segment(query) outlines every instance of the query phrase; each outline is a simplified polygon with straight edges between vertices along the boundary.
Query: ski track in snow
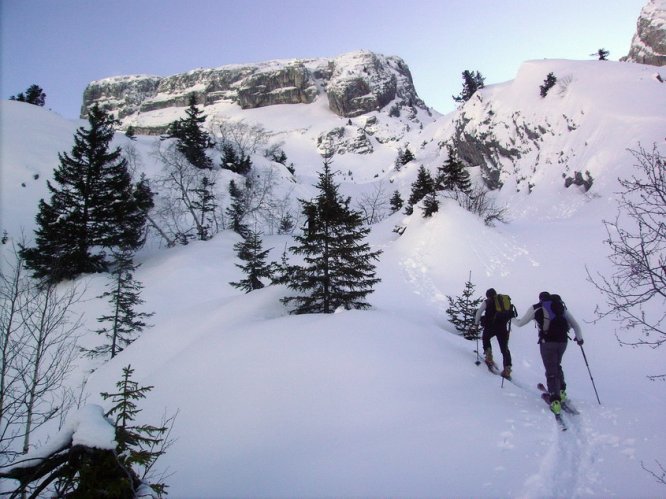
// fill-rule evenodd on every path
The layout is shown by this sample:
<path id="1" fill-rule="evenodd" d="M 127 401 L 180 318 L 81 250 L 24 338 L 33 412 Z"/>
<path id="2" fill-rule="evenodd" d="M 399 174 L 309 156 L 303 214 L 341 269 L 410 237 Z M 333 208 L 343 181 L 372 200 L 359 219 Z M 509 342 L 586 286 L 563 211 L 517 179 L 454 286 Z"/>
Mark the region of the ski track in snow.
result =
<path id="1" fill-rule="evenodd" d="M 567 426 L 567 431 L 563 431 L 553 422 L 551 431 L 547 433 L 547 438 L 544 442 L 544 453 L 538 466 L 537 472 L 525 481 L 523 492 L 516 496 L 523 498 L 552 497 L 579 497 L 595 495 L 603 493 L 601 480 L 598 473 L 595 469 L 594 464 L 599 453 L 587 414 L 570 415 L 563 412 L 563 418 Z"/>
<path id="2" fill-rule="evenodd" d="M 413 248 L 413 256 L 402 260 L 400 264 L 406 275 L 407 282 L 411 284 L 415 294 L 425 297 L 436 306 L 438 315 L 444 316 L 446 307 L 446 295 L 440 291 L 430 276 L 430 270 L 423 255 L 426 250 L 427 245 L 425 241 L 421 240 L 418 245 Z"/>
<path id="3" fill-rule="evenodd" d="M 583 413 L 576 415 L 569 415 L 563 412 L 563 416 L 568 427 L 567 431 L 561 431 L 558 425 L 552 420 L 552 431 L 543 433 L 548 436 L 544 444 L 547 448 L 537 468 L 537 472 L 525 481 L 523 492 L 516 496 L 523 498 L 552 497 L 576 497 L 593 495 L 599 492 L 599 478 L 592 465 L 595 459 L 594 444 L 595 439 L 587 422 L 587 416 Z M 401 264 L 407 280 L 417 295 L 427 297 L 437 308 L 439 315 L 445 316 L 446 296 L 438 287 L 430 276 L 429 269 L 424 254 L 428 243 L 422 241 L 413 248 L 412 256 L 402 260 Z M 511 259 L 525 250 L 505 243 L 504 249 L 495 245 L 494 250 L 510 250 L 511 256 L 503 252 L 493 252 L 500 260 L 504 258 Z M 513 449 L 513 435 L 511 431 L 500 434 L 497 446 L 507 449 Z M 546 420 L 534 422 L 530 416 L 523 424 L 534 430 L 542 427 Z M 520 390 L 529 394 L 539 395 L 536 390 L 531 390 L 522 383 L 517 382 L 513 384 Z M 490 274 L 494 273 L 502 262 L 490 262 L 485 270 Z M 477 254 L 476 245 L 470 244 L 480 261 L 487 260 L 487 255 Z"/>

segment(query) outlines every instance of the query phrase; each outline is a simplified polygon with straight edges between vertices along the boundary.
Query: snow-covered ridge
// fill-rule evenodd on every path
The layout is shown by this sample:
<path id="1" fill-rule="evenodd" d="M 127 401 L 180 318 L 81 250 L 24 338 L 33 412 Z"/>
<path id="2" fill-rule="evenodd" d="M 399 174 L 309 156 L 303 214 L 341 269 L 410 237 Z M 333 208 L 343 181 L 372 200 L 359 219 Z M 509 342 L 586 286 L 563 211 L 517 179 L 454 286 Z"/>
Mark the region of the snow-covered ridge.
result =
<path id="1" fill-rule="evenodd" d="M 333 58 L 277 60 L 253 64 L 223 66 L 212 69 L 198 69 L 166 77 L 137 75 L 112 77 L 91 82 L 84 92 L 82 116 L 86 116 L 86 109 L 93 104 L 105 105 L 122 120 L 132 120 L 141 128 L 141 115 L 166 108 L 187 106 L 191 93 L 196 96 L 198 103 L 207 106 L 220 102 L 234 103 L 244 110 L 280 104 L 309 104 L 322 94 L 328 97 L 330 110 L 339 116 L 352 117 L 381 109 L 391 103 L 399 107 L 426 109 L 425 105 L 416 93 L 408 66 L 401 58 L 393 56 L 385 56 L 367 51 L 356 51 Z"/>
<path id="2" fill-rule="evenodd" d="M 661 82 L 666 73 L 652 66 L 604 61 L 538 60 L 524 62 L 514 80 L 482 89 L 457 111 L 449 128 L 445 134 L 469 165 L 479 165 L 489 185 L 496 187 L 507 183 L 526 193 L 543 188 L 552 183 L 563 186 L 566 178 L 575 179 L 577 173 L 601 181 L 613 181 L 621 164 L 631 164 L 631 157 L 627 149 L 636 148 L 639 143 L 646 145 L 663 142 L 663 130 L 666 125 L 666 85 Z M 550 72 L 558 79 L 544 98 L 540 94 L 540 87 Z"/>

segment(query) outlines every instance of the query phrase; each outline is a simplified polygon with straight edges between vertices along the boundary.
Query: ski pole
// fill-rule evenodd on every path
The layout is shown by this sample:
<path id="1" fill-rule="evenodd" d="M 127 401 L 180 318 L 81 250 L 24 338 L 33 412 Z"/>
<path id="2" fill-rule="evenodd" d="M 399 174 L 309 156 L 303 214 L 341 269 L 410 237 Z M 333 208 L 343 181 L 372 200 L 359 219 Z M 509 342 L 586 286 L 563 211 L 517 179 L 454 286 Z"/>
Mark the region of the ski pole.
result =
<path id="1" fill-rule="evenodd" d="M 601 405 L 601 403 L 599 397 L 594 380 L 592 376 L 589 364 L 587 360 L 587 358 L 582 345 L 580 344 L 579 344 L 583 357 L 589 373 L 590 377 L 595 393 L 599 405 Z"/>
<path id="2" fill-rule="evenodd" d="M 476 337 L 476 349 L 477 359 L 475 363 L 477 366 L 480 365 L 481 361 L 480 362 L 479 347 L 479 339 L 478 330 L 477 328 L 473 328 L 474 333 Z"/>

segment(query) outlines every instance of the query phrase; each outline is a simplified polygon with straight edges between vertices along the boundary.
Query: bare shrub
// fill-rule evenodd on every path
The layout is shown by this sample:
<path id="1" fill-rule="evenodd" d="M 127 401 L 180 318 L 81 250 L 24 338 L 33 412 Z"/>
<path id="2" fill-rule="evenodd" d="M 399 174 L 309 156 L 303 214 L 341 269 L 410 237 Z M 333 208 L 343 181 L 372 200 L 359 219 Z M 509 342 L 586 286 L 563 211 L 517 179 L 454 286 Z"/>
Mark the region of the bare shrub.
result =
<path id="1" fill-rule="evenodd" d="M 619 194 L 618 213 L 614 221 L 604 221 L 608 237 L 605 241 L 611 251 L 609 258 L 613 265 L 613 271 L 609 276 L 598 273 L 594 276 L 588 271 L 588 279 L 602 294 L 607 302 L 605 308 L 597 307 L 597 318 L 611 317 L 617 322 L 622 335 L 616 334 L 621 344 L 657 348 L 666 341 L 666 261 L 666 176 L 664 155 L 659 152 L 655 144 L 650 152 L 641 147 L 636 150 L 630 150 L 636 161 L 636 174 L 619 181 L 623 189 Z M 666 373 L 650 377 L 666 379 Z M 633 331 L 639 336 L 627 339 Z"/>
<path id="2" fill-rule="evenodd" d="M 457 201 L 460 206 L 466 210 L 480 217 L 487 226 L 494 226 L 497 222 L 506 223 L 506 207 L 498 207 L 487 189 L 482 186 L 477 185 L 468 192 L 458 191 L 451 191 L 450 196 Z"/>

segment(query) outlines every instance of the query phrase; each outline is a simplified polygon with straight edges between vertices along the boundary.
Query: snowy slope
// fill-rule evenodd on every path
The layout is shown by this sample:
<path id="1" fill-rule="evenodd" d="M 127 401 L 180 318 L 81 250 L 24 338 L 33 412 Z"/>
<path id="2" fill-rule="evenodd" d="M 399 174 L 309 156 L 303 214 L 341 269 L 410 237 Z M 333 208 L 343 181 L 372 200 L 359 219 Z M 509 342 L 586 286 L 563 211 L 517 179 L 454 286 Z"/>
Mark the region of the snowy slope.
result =
<path id="1" fill-rule="evenodd" d="M 568 61 L 527 62 L 515 81 L 486 89 L 482 99 L 500 111 L 520 110 L 535 121 L 584 109 L 584 117 L 575 132 L 562 131 L 547 148 L 567 147 L 594 167 L 595 184 L 589 193 L 563 187 L 560 171 L 541 170 L 534 193 L 517 192 L 509 174 L 497 200 L 508 204 L 512 222 L 492 229 L 452 203 L 444 203 L 433 219 L 397 214 L 373 227 L 371 243 L 384 251 L 378 269 L 382 281 L 370 298 L 373 310 L 291 317 L 278 301 L 288 292 L 276 286 L 244 295 L 226 283 L 241 276 L 234 264 L 235 233 L 222 232 L 214 240 L 166 250 L 150 246 L 139 255 L 142 265 L 137 274 L 154 326 L 117 358 L 99 367 L 85 387 L 88 403 L 104 405 L 97 393 L 111 389 L 123 367 L 131 363 L 141 384 L 155 385 L 141 413 L 146 421 L 158 422 L 163 412 L 180 411 L 173 434 L 179 439 L 159 463 L 176 473 L 169 479 L 171 497 L 329 496 L 490 497 L 660 496 L 665 492 L 640 466 L 666 461 L 663 422 L 666 405 L 662 384 L 650 383 L 644 376 L 663 371 L 663 350 L 621 349 L 611 322 L 589 323 L 602 299 L 586 280 L 586 270 L 608 272 L 602 220 L 615 217 L 616 176 L 633 168 L 625 148 L 662 140 L 666 124 L 663 89 L 635 94 L 636 64 L 604 66 L 605 78 L 616 81 L 610 94 L 594 90 L 587 63 Z M 583 327 L 586 352 L 603 405 L 598 405 L 579 347 L 571 343 L 564 362 L 570 394 L 582 413 L 561 433 L 533 387 L 544 378 L 533 326 L 513 329 L 511 343 L 516 384 L 505 382 L 474 364 L 476 344 L 455 335 L 445 313 L 447 297 L 461 294 L 470 270 L 480 296 L 489 286 L 511 294 L 521 314 L 544 289 L 560 292 Z M 30 235 L 38 198 L 45 195 L 44 181 L 57 163 L 57 151 L 69 151 L 75 126 L 39 108 L 2 101 L 2 153 L 1 221 L 13 237 L 20 226 Z M 343 173 L 341 190 L 357 196 L 381 180 L 407 197 L 419 163 L 434 169 L 445 159 L 437 143 L 446 139 L 456 116 L 445 116 L 421 128 L 385 122 L 404 138 L 369 156 L 336 156 L 334 165 Z M 299 193 L 309 193 L 321 163 L 315 148 L 317 134 L 340 120 L 318 105 L 266 108 L 233 115 L 265 126 L 277 134 L 296 167 Z M 551 70 L 574 75 L 570 94 L 535 111 L 543 102 L 525 96 Z M 96 300 L 106 282 L 102 275 L 80 279 L 87 286 L 86 321 L 91 330 L 105 305 Z M 399 172 L 392 171 L 393 151 L 409 141 L 418 161 Z M 137 145 L 149 174 L 157 168 L 150 156 L 152 138 L 140 138 Z M 268 235 L 263 242 L 277 260 L 288 238 Z M 91 362 L 83 361 L 71 384 L 77 386 Z M 514 168 L 528 172 L 534 158 L 528 154 Z M 402 237 L 391 231 L 396 223 L 408 227 Z"/>

